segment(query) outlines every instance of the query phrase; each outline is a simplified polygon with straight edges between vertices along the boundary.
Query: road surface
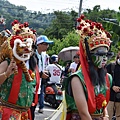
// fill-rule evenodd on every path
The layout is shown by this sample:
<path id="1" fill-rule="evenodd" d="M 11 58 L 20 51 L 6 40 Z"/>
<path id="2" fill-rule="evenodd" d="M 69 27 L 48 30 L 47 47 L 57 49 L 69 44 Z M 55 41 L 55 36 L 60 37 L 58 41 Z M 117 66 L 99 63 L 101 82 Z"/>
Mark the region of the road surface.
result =
<path id="1" fill-rule="evenodd" d="M 53 111 L 55 114 L 56 109 L 52 108 L 49 104 L 45 103 L 44 111 L 43 114 L 39 113 L 38 112 L 38 105 L 35 112 L 35 120 L 51 120 L 49 119 L 44 119 L 47 118 L 52 114 L 53 114 Z M 57 119 L 54 120 L 60 120 L 60 114 Z"/>

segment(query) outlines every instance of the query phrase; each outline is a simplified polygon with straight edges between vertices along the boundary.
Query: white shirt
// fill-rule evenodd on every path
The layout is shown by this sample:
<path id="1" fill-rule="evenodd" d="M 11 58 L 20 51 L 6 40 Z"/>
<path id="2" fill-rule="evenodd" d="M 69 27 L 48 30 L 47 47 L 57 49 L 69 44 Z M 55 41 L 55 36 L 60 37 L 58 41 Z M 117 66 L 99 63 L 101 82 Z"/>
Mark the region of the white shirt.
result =
<path id="1" fill-rule="evenodd" d="M 74 62 L 73 61 L 70 65 L 70 68 L 68 69 L 74 69 L 75 72 L 78 64 Z"/>
<path id="2" fill-rule="evenodd" d="M 46 64 L 49 64 L 49 59 L 47 62 L 46 60 L 46 56 L 49 56 L 45 53 L 47 52 L 41 52 L 41 53 L 40 55 L 36 49 L 36 54 L 39 60 L 38 64 L 39 62 L 38 66 L 39 70 L 39 72 L 46 70 L 45 69 Z M 41 79 L 40 77 L 40 82 L 38 92 L 38 94 L 40 94 L 41 84 Z"/>
<path id="3" fill-rule="evenodd" d="M 57 64 L 57 66 L 54 64 L 49 64 L 46 68 L 46 70 L 50 72 L 51 76 L 50 78 L 50 82 L 48 83 L 60 83 L 60 79 L 62 71 L 62 67 L 61 66 Z M 58 68 L 58 66 L 59 66 L 59 67 Z"/>
<path id="4" fill-rule="evenodd" d="M 39 72 L 44 71 L 47 64 L 48 66 L 49 63 L 48 54 L 47 56 L 46 52 L 41 52 L 41 54 L 38 53 L 38 51 L 36 51 L 37 56 L 39 60 L 39 65 L 38 63 L 39 71 Z"/>

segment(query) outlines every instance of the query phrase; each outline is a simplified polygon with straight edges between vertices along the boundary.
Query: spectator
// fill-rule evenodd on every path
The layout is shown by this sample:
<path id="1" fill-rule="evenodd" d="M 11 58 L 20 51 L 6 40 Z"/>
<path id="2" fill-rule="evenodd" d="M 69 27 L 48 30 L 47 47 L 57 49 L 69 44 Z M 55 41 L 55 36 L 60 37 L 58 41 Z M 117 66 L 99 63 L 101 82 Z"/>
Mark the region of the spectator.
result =
<path id="1" fill-rule="evenodd" d="M 76 71 L 80 69 L 81 65 L 81 64 L 80 60 L 79 60 L 78 65 L 77 63 Z M 80 59 L 80 54 L 79 51 L 80 53 L 79 49 L 76 54 L 79 56 L 79 59 Z"/>
<path id="2" fill-rule="evenodd" d="M 111 74 L 113 75 L 113 82 L 110 92 L 110 100 L 108 104 L 108 105 L 107 109 L 108 107 L 108 112 L 110 120 L 112 120 L 113 115 L 115 115 L 116 119 L 116 120 L 120 120 L 120 51 L 119 51 L 116 57 L 116 59 L 115 63 L 112 63 L 107 66 L 107 71 Z"/>
<path id="3" fill-rule="evenodd" d="M 34 86 L 35 90 L 34 93 L 34 97 L 33 102 L 30 109 L 31 111 L 31 119 L 34 120 L 35 116 L 35 109 L 38 103 L 38 90 L 40 82 L 40 79 L 38 67 L 38 59 L 35 53 L 36 49 L 36 47 L 35 43 L 33 43 L 32 48 L 32 53 L 29 60 L 27 62 L 26 60 L 26 65 L 29 70 L 35 71 L 35 75 L 36 81 L 34 81 Z"/>
<path id="4" fill-rule="evenodd" d="M 36 53 L 39 60 L 39 64 L 38 64 L 41 80 L 41 86 L 38 88 L 40 88 L 38 92 L 39 96 L 39 108 L 38 112 L 41 113 L 43 113 L 44 103 L 44 79 L 50 78 L 49 77 L 49 75 L 44 72 L 45 68 L 46 56 L 45 50 L 46 52 L 49 46 L 49 44 L 52 44 L 53 42 L 54 41 L 49 41 L 47 37 L 44 35 L 40 35 L 37 39 L 36 45 L 37 43 L 37 48 Z"/>
<path id="5" fill-rule="evenodd" d="M 73 61 L 70 65 L 69 72 L 74 73 L 76 70 L 77 66 L 79 62 L 79 57 L 80 56 L 76 55 L 73 57 L 74 63 Z"/>
<path id="6" fill-rule="evenodd" d="M 50 76 L 51 75 L 49 83 L 53 83 L 60 84 L 61 75 L 62 71 L 62 67 L 58 64 L 58 56 L 56 55 L 52 55 L 51 58 L 51 64 L 49 64 L 46 68 L 47 71 L 50 72 Z"/>
<path id="7" fill-rule="evenodd" d="M 65 69 L 63 73 L 64 76 L 67 77 L 69 76 L 69 74 L 70 62 L 67 62 L 66 67 L 65 65 Z"/>

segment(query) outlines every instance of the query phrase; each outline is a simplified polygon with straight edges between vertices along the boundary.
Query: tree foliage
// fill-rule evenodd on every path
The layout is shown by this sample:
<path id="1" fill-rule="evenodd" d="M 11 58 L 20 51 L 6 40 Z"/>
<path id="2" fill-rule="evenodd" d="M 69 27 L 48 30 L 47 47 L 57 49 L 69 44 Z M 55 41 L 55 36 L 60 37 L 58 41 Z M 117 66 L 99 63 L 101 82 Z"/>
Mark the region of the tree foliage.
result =
<path id="1" fill-rule="evenodd" d="M 78 14 L 74 11 L 69 12 L 71 13 L 68 12 L 68 13 L 60 11 L 55 11 L 54 13 L 56 17 L 52 22 L 50 26 L 51 27 L 49 27 L 45 30 L 45 34 L 53 38 L 53 37 L 57 39 L 62 39 L 65 35 L 66 37 L 67 33 L 73 30 L 75 22 L 74 19 L 77 15 Z"/>
<path id="2" fill-rule="evenodd" d="M 18 19 L 21 23 L 28 21 L 30 25 L 33 29 L 36 29 L 38 35 L 44 34 L 48 36 L 49 39 L 54 41 L 54 45 L 50 45 L 49 50 L 47 51 L 49 55 L 56 54 L 58 54 L 63 48 L 71 46 L 78 46 L 79 44 L 79 37 L 76 33 L 75 30 L 77 23 L 76 24 L 76 19 L 78 15 L 78 13 L 73 10 L 72 10 L 68 12 L 58 11 L 54 11 L 53 13 L 49 13 L 43 14 L 40 10 L 39 12 L 28 10 L 27 10 L 25 6 L 17 6 L 13 4 L 6 0 L 0 0 L 0 8 L 1 6 L 0 12 L 0 16 L 3 16 L 6 20 L 6 24 L 4 25 L 0 24 L 0 31 L 4 29 L 11 29 L 11 23 L 14 19 Z M 120 7 L 118 12 L 114 10 L 107 9 L 101 10 L 101 6 L 99 5 L 97 5 L 92 8 L 94 9 L 87 9 L 81 13 L 85 15 L 87 19 L 89 19 L 93 21 L 101 22 L 102 23 L 104 28 L 111 33 L 112 37 L 111 40 L 113 41 L 112 46 L 112 50 L 115 52 L 117 52 L 120 47 Z"/>
<path id="3" fill-rule="evenodd" d="M 63 48 L 71 46 L 79 46 L 79 36 L 75 31 L 74 29 L 74 31 L 70 32 L 66 35 L 67 36 L 61 39 L 62 40 L 57 39 L 53 39 L 54 43 L 55 44 L 51 45 L 48 51 L 49 56 L 50 55 L 54 54 L 58 54 Z"/>

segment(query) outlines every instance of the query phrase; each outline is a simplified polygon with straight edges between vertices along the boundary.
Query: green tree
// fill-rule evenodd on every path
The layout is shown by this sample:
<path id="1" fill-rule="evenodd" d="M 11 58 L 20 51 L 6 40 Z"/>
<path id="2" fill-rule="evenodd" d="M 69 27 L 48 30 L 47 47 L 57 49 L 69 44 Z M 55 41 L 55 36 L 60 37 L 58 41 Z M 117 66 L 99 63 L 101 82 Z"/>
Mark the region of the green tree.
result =
<path id="1" fill-rule="evenodd" d="M 52 23 L 49 28 L 48 27 L 45 31 L 45 35 L 46 34 L 52 38 L 61 39 L 67 35 L 67 33 L 73 30 L 75 21 L 73 20 L 74 18 L 77 14 L 73 11 L 70 12 L 72 13 L 68 13 L 60 11 L 55 11 L 54 13 L 56 17 L 52 22 Z"/>
<path id="2" fill-rule="evenodd" d="M 120 26 L 117 24 L 113 22 L 102 20 L 104 19 L 99 19 L 100 21 L 103 25 L 106 30 L 110 32 L 111 36 L 111 42 L 112 40 L 111 47 L 111 51 L 115 52 L 113 53 L 118 53 L 118 51 L 120 48 Z"/>
<path id="3" fill-rule="evenodd" d="M 71 32 L 70 32 L 66 35 L 67 36 L 61 39 L 62 40 L 58 39 L 52 39 L 54 42 L 54 44 L 49 47 L 48 54 L 50 55 L 54 54 L 58 54 L 63 48 L 71 46 L 79 46 L 79 36 L 75 31 L 75 30 Z"/>
<path id="4" fill-rule="evenodd" d="M 86 11 L 82 13 L 88 18 L 86 19 L 89 19 L 93 21 L 97 21 L 98 18 L 102 18 L 102 19 L 106 18 L 110 18 L 113 19 L 114 18 L 115 20 L 116 16 L 116 11 L 108 9 L 101 10 L 101 9 L 100 5 L 95 5 L 97 6 L 94 6 L 92 10 L 90 9 L 86 9 Z"/>

